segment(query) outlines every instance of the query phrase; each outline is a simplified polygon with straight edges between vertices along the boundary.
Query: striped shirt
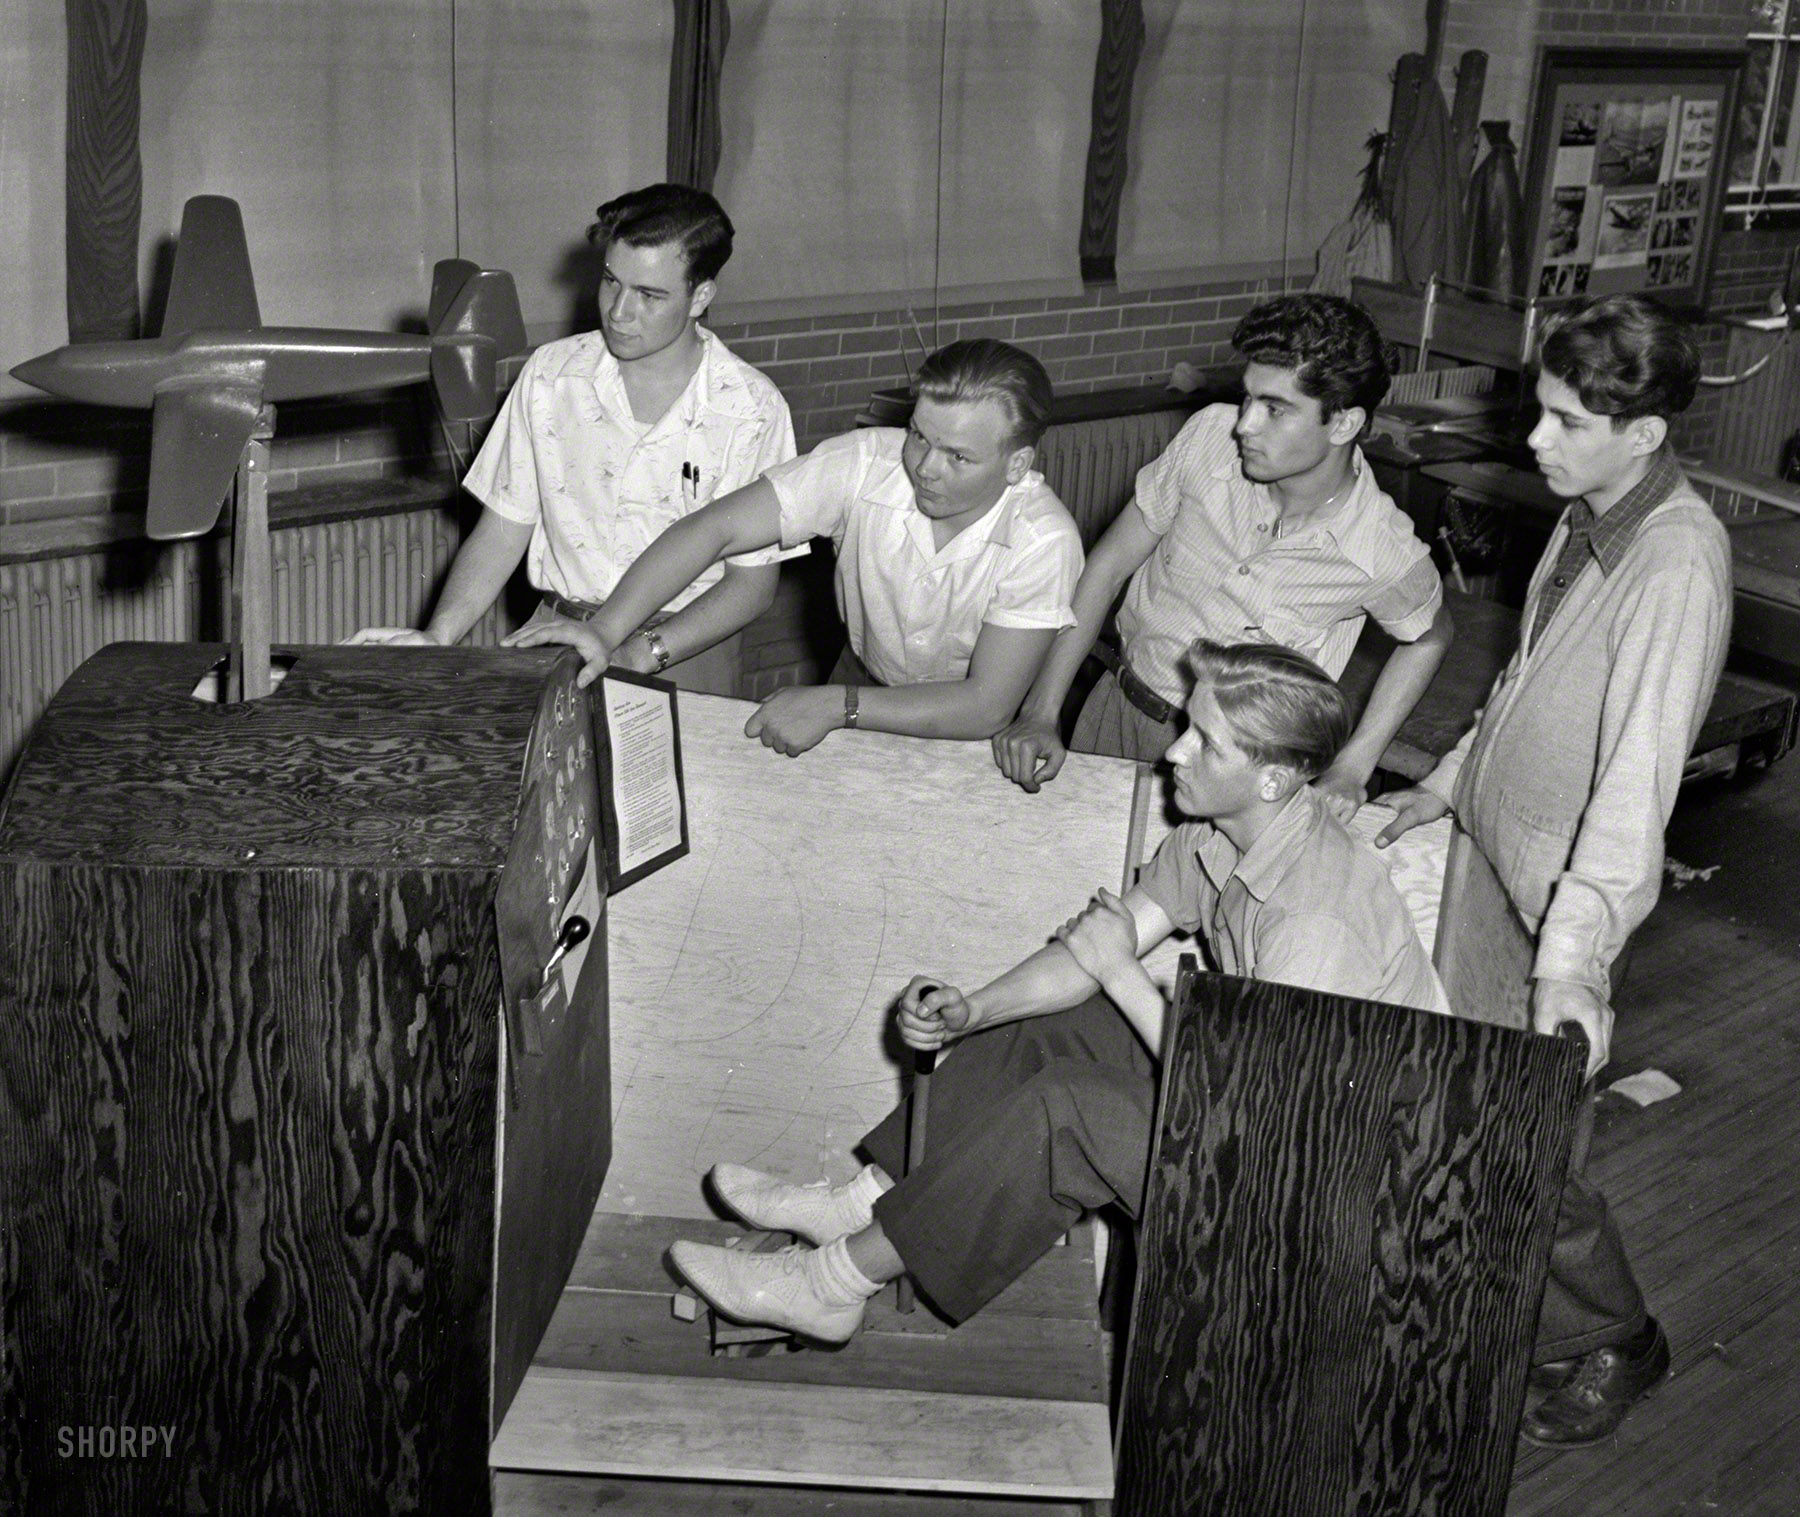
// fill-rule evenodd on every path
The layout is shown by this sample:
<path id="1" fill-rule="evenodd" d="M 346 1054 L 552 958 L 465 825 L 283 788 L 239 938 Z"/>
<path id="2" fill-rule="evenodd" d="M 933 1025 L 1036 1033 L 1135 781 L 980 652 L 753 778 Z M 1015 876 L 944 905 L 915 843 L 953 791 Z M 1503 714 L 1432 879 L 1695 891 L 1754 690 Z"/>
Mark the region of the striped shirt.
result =
<path id="1" fill-rule="evenodd" d="M 1161 542 L 1133 577 L 1117 620 L 1126 657 L 1134 672 L 1166 699 L 1180 702 L 1189 686 L 1181 661 L 1195 637 L 1285 644 L 1316 660 L 1335 679 L 1347 663 L 1368 614 L 1398 641 L 1413 642 L 1428 630 L 1442 601 L 1442 581 L 1408 519 L 1379 488 L 1357 449 L 1350 454 L 1355 480 L 1345 500 L 1326 517 L 1305 523 L 1290 536 L 1277 536 L 1280 510 L 1268 487 L 1245 477 L 1233 436 L 1236 408 L 1214 404 L 1192 418 L 1158 459 L 1138 473 L 1136 507 Z"/>
<path id="2" fill-rule="evenodd" d="M 1682 477 L 1667 446 L 1658 450 L 1643 478 L 1597 518 L 1585 498 L 1574 500 L 1568 511 L 1569 536 L 1543 585 L 1531 634 L 1531 643 L 1535 645 L 1579 574 L 1590 560 L 1597 562 L 1603 575 L 1610 575 L 1622 560 L 1640 523 L 1682 483 Z"/>

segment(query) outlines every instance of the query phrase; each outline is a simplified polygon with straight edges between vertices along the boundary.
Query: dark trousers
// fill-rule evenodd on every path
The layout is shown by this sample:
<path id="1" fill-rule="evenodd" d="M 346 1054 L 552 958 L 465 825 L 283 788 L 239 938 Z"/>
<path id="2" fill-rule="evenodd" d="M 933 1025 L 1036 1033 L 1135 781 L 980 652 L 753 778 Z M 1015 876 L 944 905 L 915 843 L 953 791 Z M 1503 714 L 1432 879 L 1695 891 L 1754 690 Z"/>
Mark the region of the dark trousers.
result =
<path id="1" fill-rule="evenodd" d="M 1574 1136 L 1568 1175 L 1562 1195 L 1533 1358 L 1538 1363 L 1574 1357 L 1602 1346 L 1624 1342 L 1643 1327 L 1647 1308 L 1604 1197 L 1585 1175 L 1594 1126 L 1594 1105 L 1591 1089 L 1584 1094 Z"/>
<path id="2" fill-rule="evenodd" d="M 883 683 L 876 679 L 857 656 L 847 641 L 824 683 L 829 684 L 852 685 L 860 687 L 880 687 Z"/>
<path id="3" fill-rule="evenodd" d="M 954 1321 L 963 1322 L 1018 1277 L 1089 1210 L 1117 1201 L 1134 1219 L 1140 1211 L 1152 1133 L 1156 1084 L 1155 1063 L 1110 1001 L 1098 994 L 1070 1011 L 1014 1022 L 975 1034 L 946 1053 L 931 1080 L 924 1158 L 918 1170 L 902 1179 L 908 1105 L 905 1101 L 863 1139 L 862 1150 L 897 1182 L 875 1205 L 874 1214 L 919 1289 Z"/>

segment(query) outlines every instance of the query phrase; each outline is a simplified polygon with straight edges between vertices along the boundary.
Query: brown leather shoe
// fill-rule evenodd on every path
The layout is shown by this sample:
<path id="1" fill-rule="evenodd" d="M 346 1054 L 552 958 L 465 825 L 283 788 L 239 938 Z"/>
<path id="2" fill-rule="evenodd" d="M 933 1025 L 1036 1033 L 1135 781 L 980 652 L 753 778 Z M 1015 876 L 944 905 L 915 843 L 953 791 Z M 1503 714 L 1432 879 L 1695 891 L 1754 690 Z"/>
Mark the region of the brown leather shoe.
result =
<path id="1" fill-rule="evenodd" d="M 1522 1419 L 1520 1432 L 1528 1441 L 1549 1448 L 1576 1448 L 1598 1443 L 1613 1434 L 1629 1411 L 1669 1373 L 1670 1351 L 1666 1335 L 1653 1318 L 1646 1321 L 1647 1346 L 1633 1350 L 1633 1345 L 1607 1345 L 1578 1358 L 1569 1379 Z"/>
<path id="2" fill-rule="evenodd" d="M 1530 1388 L 1541 1391 L 1555 1390 L 1566 1384 L 1574 1375 L 1581 1362 L 1579 1357 L 1542 1362 L 1531 1366 L 1528 1378 Z"/>

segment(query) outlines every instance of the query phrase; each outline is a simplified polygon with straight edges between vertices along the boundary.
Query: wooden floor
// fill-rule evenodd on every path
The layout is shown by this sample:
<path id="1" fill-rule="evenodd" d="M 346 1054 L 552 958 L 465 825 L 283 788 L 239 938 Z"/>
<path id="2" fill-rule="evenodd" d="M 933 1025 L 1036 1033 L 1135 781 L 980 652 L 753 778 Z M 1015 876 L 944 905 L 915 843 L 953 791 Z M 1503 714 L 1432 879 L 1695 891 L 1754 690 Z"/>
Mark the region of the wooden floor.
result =
<path id="1" fill-rule="evenodd" d="M 1557 1455 L 1522 1444 L 1508 1514 L 1659 1517 L 1663 1514 L 1800 1514 L 1800 765 L 1792 754 L 1765 774 L 1731 782 L 1703 781 L 1685 791 L 1667 840 L 1670 858 L 1715 875 L 1665 892 L 1636 941 L 1627 981 L 1618 993 L 1614 1059 L 1601 1084 L 1643 1068 L 1661 1069 L 1681 1084 L 1681 1094 L 1645 1109 L 1605 1095 L 1595 1145 L 1594 1170 L 1617 1213 L 1642 1285 L 1673 1346 L 1673 1376 L 1604 1446 Z"/>

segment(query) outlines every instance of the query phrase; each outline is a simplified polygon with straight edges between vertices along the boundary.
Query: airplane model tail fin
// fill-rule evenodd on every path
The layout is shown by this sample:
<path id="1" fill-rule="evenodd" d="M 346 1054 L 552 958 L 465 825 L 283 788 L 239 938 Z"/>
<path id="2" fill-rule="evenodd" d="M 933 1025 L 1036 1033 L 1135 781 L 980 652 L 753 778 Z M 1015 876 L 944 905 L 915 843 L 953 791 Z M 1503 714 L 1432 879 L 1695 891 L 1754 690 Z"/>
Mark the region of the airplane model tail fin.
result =
<path id="1" fill-rule="evenodd" d="M 453 422 L 485 419 L 495 410 L 496 360 L 523 351 L 528 343 L 513 278 L 507 271 L 483 270 L 466 260 L 442 260 L 435 267 L 429 314 L 432 339 L 431 378 L 445 420 Z"/>
<path id="2" fill-rule="evenodd" d="M 192 196 L 185 204 L 162 328 L 162 336 L 179 336 L 206 327 L 246 332 L 262 326 L 241 211 L 236 201 L 223 195 Z"/>

